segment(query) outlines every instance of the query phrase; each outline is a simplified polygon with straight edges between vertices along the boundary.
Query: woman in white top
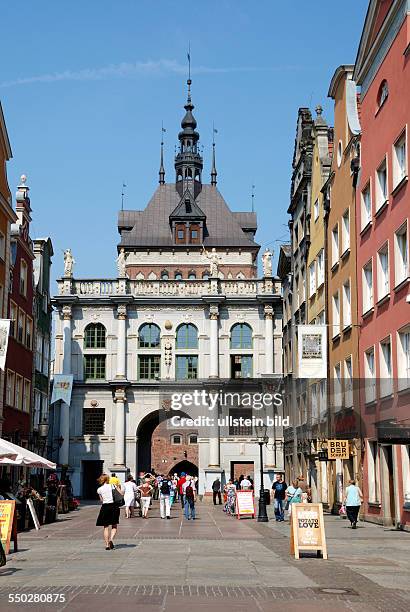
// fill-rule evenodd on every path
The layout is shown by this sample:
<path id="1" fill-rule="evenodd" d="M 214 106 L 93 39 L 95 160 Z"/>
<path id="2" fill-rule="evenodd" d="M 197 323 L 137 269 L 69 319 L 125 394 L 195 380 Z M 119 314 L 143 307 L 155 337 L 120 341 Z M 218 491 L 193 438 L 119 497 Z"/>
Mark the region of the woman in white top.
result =
<path id="1" fill-rule="evenodd" d="M 113 541 L 116 535 L 119 521 L 120 507 L 114 503 L 113 494 L 113 488 L 117 489 L 122 494 L 124 493 L 119 485 L 109 485 L 110 476 L 104 474 L 99 477 L 98 482 L 101 486 L 96 490 L 102 503 L 96 523 L 97 526 L 104 526 L 104 539 L 106 546 L 106 550 L 112 550 L 114 547 Z"/>
<path id="2" fill-rule="evenodd" d="M 135 497 L 138 489 L 131 475 L 129 475 L 124 485 L 124 490 L 125 514 L 127 519 L 133 517 L 133 512 L 135 501 Z"/>

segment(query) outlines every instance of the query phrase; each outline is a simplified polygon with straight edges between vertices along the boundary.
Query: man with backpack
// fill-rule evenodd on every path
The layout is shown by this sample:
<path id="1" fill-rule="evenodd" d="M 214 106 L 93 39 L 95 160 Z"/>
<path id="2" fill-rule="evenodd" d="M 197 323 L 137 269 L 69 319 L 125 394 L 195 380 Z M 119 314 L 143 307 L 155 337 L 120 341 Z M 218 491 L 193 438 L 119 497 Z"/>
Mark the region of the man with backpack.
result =
<path id="1" fill-rule="evenodd" d="M 195 501 L 196 497 L 195 488 L 194 484 L 191 478 L 191 476 L 187 475 L 185 483 L 182 486 L 184 498 L 184 510 L 185 518 L 189 521 L 191 517 L 195 521 Z"/>
<path id="2" fill-rule="evenodd" d="M 159 493 L 160 509 L 160 513 L 161 519 L 170 519 L 170 507 L 171 509 L 170 499 L 172 483 L 168 478 L 162 478 L 159 484 Z"/>

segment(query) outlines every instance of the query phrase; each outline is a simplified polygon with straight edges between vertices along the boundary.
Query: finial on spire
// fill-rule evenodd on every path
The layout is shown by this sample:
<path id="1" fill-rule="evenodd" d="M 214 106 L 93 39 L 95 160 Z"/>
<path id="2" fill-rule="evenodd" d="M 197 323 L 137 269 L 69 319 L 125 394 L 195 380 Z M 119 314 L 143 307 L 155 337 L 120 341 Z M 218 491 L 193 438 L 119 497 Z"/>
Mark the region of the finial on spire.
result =
<path id="1" fill-rule="evenodd" d="M 212 147 L 213 145 L 212 159 L 211 180 L 211 184 L 212 186 L 216 186 L 217 182 L 217 172 L 216 168 L 215 151 L 215 136 L 218 132 L 213 123 L 213 140 Z"/>
<path id="2" fill-rule="evenodd" d="M 256 185 L 252 184 L 252 190 L 251 194 L 252 204 L 252 212 L 254 212 L 254 199 L 255 195 L 254 192 L 255 186 Z"/>
<path id="3" fill-rule="evenodd" d="M 189 41 L 188 53 L 187 51 L 188 67 L 188 78 L 187 82 L 188 88 L 188 103 L 192 102 L 191 101 L 191 92 L 190 87 L 192 83 L 191 76 L 191 62 L 190 47 L 190 43 Z"/>
<path id="4" fill-rule="evenodd" d="M 163 160 L 163 145 L 164 147 L 163 137 L 166 130 L 163 126 L 163 122 L 162 124 L 161 131 L 161 150 L 160 159 L 159 180 L 159 184 L 164 184 L 165 182 L 165 172 Z"/>

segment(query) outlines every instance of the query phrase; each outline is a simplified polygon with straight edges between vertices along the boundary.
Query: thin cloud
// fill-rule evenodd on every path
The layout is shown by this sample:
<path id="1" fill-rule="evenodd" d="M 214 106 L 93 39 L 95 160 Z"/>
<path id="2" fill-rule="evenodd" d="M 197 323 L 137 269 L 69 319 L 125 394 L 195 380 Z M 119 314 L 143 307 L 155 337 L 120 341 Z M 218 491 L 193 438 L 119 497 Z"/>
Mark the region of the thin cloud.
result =
<path id="1" fill-rule="evenodd" d="M 152 75 L 183 74 L 187 74 L 187 66 L 174 60 L 161 59 L 157 61 L 136 62 L 132 63 L 126 62 L 98 68 L 88 68 L 77 71 L 68 70 L 61 72 L 50 73 L 20 78 L 0 83 L 0 87 L 4 88 L 39 83 L 53 83 L 65 81 L 95 81 L 104 80 L 112 78 L 131 78 L 140 75 Z M 249 72 L 281 71 L 292 70 L 297 70 L 298 66 L 253 67 L 219 67 L 197 66 L 192 69 L 193 74 Z"/>

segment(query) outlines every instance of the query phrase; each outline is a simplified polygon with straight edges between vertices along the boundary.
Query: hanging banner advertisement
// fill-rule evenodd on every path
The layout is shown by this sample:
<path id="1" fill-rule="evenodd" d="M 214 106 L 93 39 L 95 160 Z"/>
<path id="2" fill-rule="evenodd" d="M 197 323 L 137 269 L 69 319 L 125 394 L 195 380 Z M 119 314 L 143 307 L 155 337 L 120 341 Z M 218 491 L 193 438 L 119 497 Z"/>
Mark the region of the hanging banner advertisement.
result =
<path id="1" fill-rule="evenodd" d="M 252 516 L 254 519 L 255 513 L 253 491 L 249 490 L 242 491 L 236 491 L 236 510 L 237 518 L 239 519 L 243 516 Z"/>
<path id="2" fill-rule="evenodd" d="M 0 319 L 0 369 L 4 371 L 5 367 L 6 358 L 8 345 L 9 334 L 10 324 L 10 320 L 4 319 Z"/>
<path id="3" fill-rule="evenodd" d="M 10 548 L 10 543 L 12 535 L 13 529 L 15 530 L 15 500 L 0 500 L 0 535 L 1 543 L 4 549 L 5 554 L 8 555 Z M 17 538 L 16 533 L 14 535 L 15 549 L 16 551 L 16 542 Z"/>
<path id="4" fill-rule="evenodd" d="M 306 378 L 323 379 L 327 377 L 326 349 L 327 341 L 327 327 L 324 325 L 298 325 L 298 354 L 299 358 L 298 369 L 298 378 Z"/>
<path id="5" fill-rule="evenodd" d="M 327 559 L 327 551 L 324 524 L 323 511 L 323 505 L 320 503 L 311 503 L 309 504 L 299 503 L 292 504 L 291 523 L 291 529 L 290 552 L 295 555 L 296 560 L 300 558 L 300 551 L 316 551 L 323 559 Z"/>
<path id="6" fill-rule="evenodd" d="M 349 459 L 350 454 L 349 453 L 349 440 L 328 439 L 328 460 L 345 459 Z"/>
<path id="7" fill-rule="evenodd" d="M 52 404 L 61 399 L 66 405 L 70 406 L 73 382 L 73 375 L 58 374 L 54 375 L 52 396 L 50 404 Z"/>

